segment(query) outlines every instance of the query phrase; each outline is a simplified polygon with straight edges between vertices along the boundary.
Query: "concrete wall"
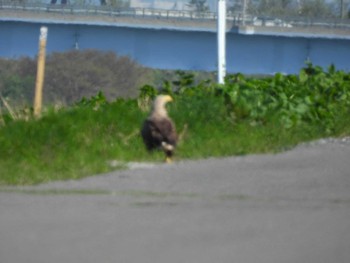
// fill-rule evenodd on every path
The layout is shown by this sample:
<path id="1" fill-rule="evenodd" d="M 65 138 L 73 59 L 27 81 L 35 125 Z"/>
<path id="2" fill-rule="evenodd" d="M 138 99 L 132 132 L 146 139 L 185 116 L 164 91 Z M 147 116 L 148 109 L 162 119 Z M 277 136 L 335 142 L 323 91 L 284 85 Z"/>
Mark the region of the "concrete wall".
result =
<path id="1" fill-rule="evenodd" d="M 216 48 L 216 33 L 212 31 L 192 31 L 168 29 L 158 29 L 93 25 L 52 23 L 47 25 L 49 29 L 48 37 L 47 52 L 64 51 L 76 48 L 81 50 L 93 48 L 94 49 L 115 51 L 118 55 L 127 55 L 146 66 L 155 68 L 166 69 L 200 70 L 211 71 L 216 70 L 217 53 Z M 311 60 L 314 64 L 326 67 L 333 63 L 337 69 L 350 70 L 350 39 L 318 37 L 282 36 L 251 34 L 242 34 L 230 32 L 227 35 L 227 71 L 231 73 L 238 72 L 253 74 L 271 74 L 276 72 L 297 73 L 307 59 Z M 24 56 L 35 56 L 38 49 L 39 28 L 44 24 L 34 22 L 0 21 L 0 57 L 13 58 Z"/>

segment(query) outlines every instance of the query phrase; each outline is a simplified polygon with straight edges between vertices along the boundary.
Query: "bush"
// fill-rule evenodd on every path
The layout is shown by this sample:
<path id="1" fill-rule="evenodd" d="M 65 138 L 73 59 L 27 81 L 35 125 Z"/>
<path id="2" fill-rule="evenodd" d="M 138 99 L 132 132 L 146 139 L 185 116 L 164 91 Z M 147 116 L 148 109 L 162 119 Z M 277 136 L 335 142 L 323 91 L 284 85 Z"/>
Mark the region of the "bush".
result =
<path id="1" fill-rule="evenodd" d="M 155 88 L 151 85 L 146 85 L 141 88 L 138 99 L 126 99 L 120 98 L 109 102 L 101 90 L 89 98 L 83 98 L 75 102 L 73 106 L 60 108 L 49 106 L 40 118 L 32 118 L 31 111 L 0 113 L 0 185 L 11 184 L 33 184 L 55 180 L 76 179 L 84 176 L 106 172 L 121 167 L 128 161 L 161 161 L 164 155 L 160 152 L 150 155 L 145 149 L 139 132 L 141 126 L 149 111 L 152 100 L 158 93 L 168 93 L 174 97 L 174 102 L 167 105 L 169 114 L 176 124 L 181 139 L 178 145 L 175 158 L 179 160 L 187 158 L 199 158 L 242 154 L 274 152 L 287 149 L 298 143 L 327 136 L 344 136 L 350 134 L 350 74 L 342 71 L 338 71 L 332 66 L 327 70 L 309 64 L 296 75 L 286 75 L 278 74 L 264 78 L 251 78 L 238 74 L 227 76 L 225 85 L 219 85 L 209 80 L 195 80 L 193 73 L 177 72 L 177 78 L 163 82 L 163 86 Z M 20 75 L 31 68 L 23 67 Z M 12 82 L 20 81 L 15 78 Z"/>
<path id="2" fill-rule="evenodd" d="M 144 101 L 146 97 L 154 98 L 159 92 L 179 97 L 186 109 L 182 114 L 192 113 L 194 108 L 198 111 L 195 115 L 197 119 L 203 115 L 212 120 L 212 112 L 222 117 L 220 104 L 226 108 L 226 118 L 230 119 L 231 123 L 247 122 L 253 125 L 263 125 L 269 122 L 276 122 L 284 128 L 295 127 L 307 123 L 318 125 L 331 134 L 336 126 L 336 119 L 340 116 L 348 113 L 350 108 L 350 74 L 343 71 L 337 71 L 332 64 L 327 70 L 307 62 L 306 67 L 301 69 L 298 75 L 285 75 L 278 73 L 273 76 L 261 78 L 250 78 L 238 73 L 226 77 L 224 85 L 218 85 L 209 79 L 195 83 L 193 74 L 177 71 L 177 79 L 170 81 L 165 81 L 159 89 L 149 85 L 143 86 L 140 91 L 140 96 Z M 215 110 L 209 109 L 214 104 L 218 105 Z"/>
<path id="3" fill-rule="evenodd" d="M 324 129 L 330 132 L 334 129 L 337 115 L 345 114 L 349 112 L 350 106 L 350 74 L 343 71 L 337 71 L 334 66 L 330 66 L 326 72 L 321 67 L 315 66 L 309 63 L 305 68 L 301 69 L 299 76 L 291 75 L 286 76 L 279 73 L 272 77 L 261 79 L 247 79 L 240 75 L 229 76 L 226 80 L 225 86 L 221 87 L 221 92 L 224 96 L 226 105 L 229 113 L 238 121 L 243 120 L 247 120 L 254 124 L 275 121 L 279 122 L 284 128 L 290 128 L 303 123 L 312 123 L 320 126 Z"/>
<path id="4" fill-rule="evenodd" d="M 0 59 L 0 95 L 4 98 L 9 100 L 13 106 L 22 106 L 23 104 L 27 104 L 32 103 L 33 99 L 34 90 L 35 82 L 35 65 L 34 61 L 28 58 L 21 58 L 17 60 L 10 60 Z"/>
<path id="5" fill-rule="evenodd" d="M 47 55 L 46 60 L 44 87 L 44 103 L 48 105 L 59 102 L 69 106 L 84 97 L 90 97 L 102 91 L 108 100 L 112 100 L 118 97 L 137 97 L 139 85 L 150 80 L 150 71 L 142 67 L 126 56 L 119 56 L 112 52 L 104 52 L 93 50 L 78 51 L 77 50 L 61 53 L 54 53 Z M 33 100 L 33 95 L 35 87 L 36 69 L 36 59 L 22 58 L 17 60 L 10 60 L 0 59 L 0 92 L 3 97 L 9 98 L 13 101 L 23 101 L 31 104 Z"/>

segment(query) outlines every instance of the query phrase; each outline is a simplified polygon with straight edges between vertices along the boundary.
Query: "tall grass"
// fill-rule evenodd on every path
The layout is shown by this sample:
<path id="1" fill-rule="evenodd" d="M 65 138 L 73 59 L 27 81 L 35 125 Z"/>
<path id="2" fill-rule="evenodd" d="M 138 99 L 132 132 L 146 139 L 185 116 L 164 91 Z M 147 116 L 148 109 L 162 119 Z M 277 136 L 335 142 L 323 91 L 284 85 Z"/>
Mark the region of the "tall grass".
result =
<path id="1" fill-rule="evenodd" d="M 178 131 L 182 136 L 175 155 L 175 160 L 192 159 L 256 153 L 278 152 L 289 148 L 299 143 L 327 136 L 344 136 L 350 134 L 350 87 L 346 85 L 350 79 L 349 75 L 340 72 L 342 77 L 336 76 L 335 86 L 328 90 L 324 85 L 314 84 L 314 76 L 302 76 L 303 86 L 293 93 L 293 89 L 281 89 L 281 85 L 298 85 L 294 83 L 284 83 L 283 81 L 300 81 L 299 77 L 283 77 L 279 75 L 265 80 L 250 80 L 235 76 L 227 81 L 227 85 L 218 87 L 210 82 L 193 83 L 190 76 L 182 73 L 180 80 L 164 84 L 160 90 L 148 85 L 142 88 L 138 99 L 118 99 L 108 103 L 102 93 L 88 99 L 84 99 L 69 107 L 55 108 L 47 108 L 40 120 L 32 117 L 15 118 L 8 112 L 1 113 L 3 122 L 0 126 L 0 185 L 24 185 L 41 183 L 56 180 L 76 179 L 117 169 L 123 168 L 125 163 L 132 161 L 145 162 L 163 162 L 163 153 L 148 154 L 139 135 L 139 129 L 147 115 L 152 98 L 159 93 L 170 93 L 176 100 L 167 106 L 169 114 L 175 121 Z M 302 88 L 309 98 L 306 102 L 307 107 L 302 106 L 304 102 Z M 306 81 L 316 92 L 310 94 Z M 261 104 L 255 102 L 260 98 L 265 102 Z M 333 101 L 329 97 L 329 92 L 333 93 Z M 288 92 L 287 100 L 282 93 Z M 246 88 L 252 85 L 251 93 Z M 279 90 L 278 97 L 273 91 Z M 272 94 L 272 98 L 266 94 Z"/>

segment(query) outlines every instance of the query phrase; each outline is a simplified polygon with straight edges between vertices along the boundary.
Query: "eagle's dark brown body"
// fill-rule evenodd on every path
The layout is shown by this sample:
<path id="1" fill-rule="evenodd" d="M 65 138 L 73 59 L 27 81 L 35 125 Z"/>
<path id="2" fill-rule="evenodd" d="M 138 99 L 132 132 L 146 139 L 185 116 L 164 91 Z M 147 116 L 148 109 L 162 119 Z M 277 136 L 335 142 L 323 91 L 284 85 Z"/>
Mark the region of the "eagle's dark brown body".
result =
<path id="1" fill-rule="evenodd" d="M 144 122 L 141 131 L 141 135 L 143 139 L 145 145 L 148 151 L 152 151 L 158 149 L 163 150 L 166 156 L 166 161 L 170 162 L 175 150 L 177 142 L 178 137 L 176 131 L 175 125 L 172 120 L 168 116 L 165 107 L 166 102 L 172 101 L 170 96 L 161 95 L 156 98 L 154 104 L 153 109 L 150 115 Z"/>

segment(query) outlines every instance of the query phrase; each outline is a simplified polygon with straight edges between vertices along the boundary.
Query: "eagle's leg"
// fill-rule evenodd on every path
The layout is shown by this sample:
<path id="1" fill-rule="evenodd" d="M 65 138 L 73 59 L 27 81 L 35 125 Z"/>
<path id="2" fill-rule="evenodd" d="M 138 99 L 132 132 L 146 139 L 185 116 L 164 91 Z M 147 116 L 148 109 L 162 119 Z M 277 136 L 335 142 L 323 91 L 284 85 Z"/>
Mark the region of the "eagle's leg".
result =
<path id="1" fill-rule="evenodd" d="M 165 162 L 168 163 L 172 163 L 173 151 L 165 151 L 166 159 L 165 157 Z"/>
<path id="2" fill-rule="evenodd" d="M 166 163 L 170 163 L 172 162 L 172 158 L 174 149 L 174 146 L 165 142 L 162 142 L 162 147 L 164 152 L 166 156 L 165 161 Z"/>

